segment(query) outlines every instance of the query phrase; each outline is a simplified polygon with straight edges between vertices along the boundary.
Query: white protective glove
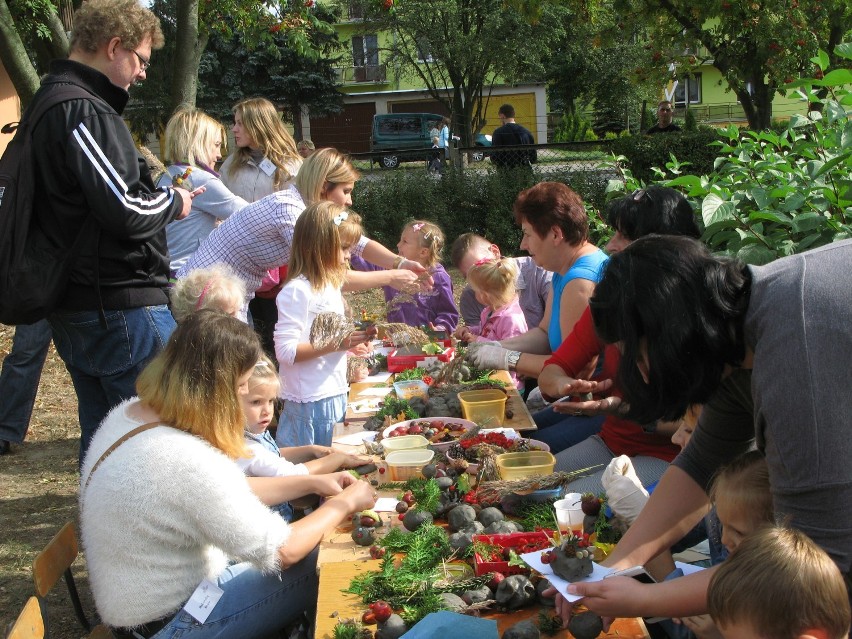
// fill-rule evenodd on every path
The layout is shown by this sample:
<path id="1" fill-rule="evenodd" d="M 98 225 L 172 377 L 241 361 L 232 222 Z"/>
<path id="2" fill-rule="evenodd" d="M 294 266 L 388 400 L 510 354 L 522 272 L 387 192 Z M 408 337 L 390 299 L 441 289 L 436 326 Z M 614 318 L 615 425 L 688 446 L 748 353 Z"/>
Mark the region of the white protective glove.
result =
<path id="1" fill-rule="evenodd" d="M 613 512 L 627 520 L 628 524 L 632 524 L 638 516 L 650 496 L 636 474 L 629 456 L 622 455 L 613 459 L 602 474 L 601 481 L 606 492 L 609 504 Z"/>
<path id="2" fill-rule="evenodd" d="M 501 346 L 482 342 L 474 342 L 468 347 L 466 358 L 473 363 L 476 368 L 484 370 L 508 370 L 508 357 L 511 351 Z"/>

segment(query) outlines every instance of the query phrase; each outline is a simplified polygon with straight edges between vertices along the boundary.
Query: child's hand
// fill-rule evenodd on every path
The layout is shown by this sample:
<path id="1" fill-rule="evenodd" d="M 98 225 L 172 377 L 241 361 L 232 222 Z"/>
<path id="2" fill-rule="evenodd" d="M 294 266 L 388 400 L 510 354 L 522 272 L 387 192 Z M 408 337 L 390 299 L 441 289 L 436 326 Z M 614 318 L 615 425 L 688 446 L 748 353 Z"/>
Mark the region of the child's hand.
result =
<path id="1" fill-rule="evenodd" d="M 368 457 L 336 451 L 335 454 L 340 456 L 340 467 L 346 469 L 355 468 L 372 463 L 372 458 Z"/>
<path id="2" fill-rule="evenodd" d="M 372 354 L 373 350 L 371 343 L 367 342 L 368 343 L 359 344 L 349 349 L 349 353 L 355 356 L 364 358 L 368 357 Z"/>
<path id="3" fill-rule="evenodd" d="M 349 350 L 356 346 L 367 343 L 371 341 L 371 337 L 369 336 L 367 331 L 359 330 L 355 330 L 348 334 L 348 336 L 343 339 L 338 347 L 338 350 Z"/>
<path id="4" fill-rule="evenodd" d="M 453 335 L 458 339 L 464 341 L 468 341 L 467 336 L 471 335 L 470 329 L 466 326 L 459 325 Z"/>

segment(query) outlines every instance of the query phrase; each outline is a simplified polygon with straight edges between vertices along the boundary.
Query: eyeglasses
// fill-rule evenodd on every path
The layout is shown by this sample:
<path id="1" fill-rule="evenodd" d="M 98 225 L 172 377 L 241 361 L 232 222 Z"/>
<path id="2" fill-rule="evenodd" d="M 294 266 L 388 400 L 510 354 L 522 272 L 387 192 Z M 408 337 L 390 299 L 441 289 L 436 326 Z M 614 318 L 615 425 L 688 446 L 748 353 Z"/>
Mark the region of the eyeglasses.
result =
<path id="1" fill-rule="evenodd" d="M 644 189 L 638 189 L 632 193 L 632 200 L 637 203 L 641 202 L 642 198 L 647 196 L 648 200 L 653 204 L 656 204 L 656 202 L 652 195 L 648 190 Z"/>
<path id="2" fill-rule="evenodd" d="M 151 65 L 150 60 L 145 58 L 133 49 L 126 49 L 133 53 L 138 59 L 141 65 L 142 71 L 146 71 Z"/>

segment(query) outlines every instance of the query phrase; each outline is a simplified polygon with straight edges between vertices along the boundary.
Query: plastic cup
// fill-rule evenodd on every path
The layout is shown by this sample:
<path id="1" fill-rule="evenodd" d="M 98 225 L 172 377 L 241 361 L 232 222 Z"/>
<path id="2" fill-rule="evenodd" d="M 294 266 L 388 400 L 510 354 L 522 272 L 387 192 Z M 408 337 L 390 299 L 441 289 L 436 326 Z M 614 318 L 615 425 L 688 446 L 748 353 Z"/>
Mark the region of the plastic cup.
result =
<path id="1" fill-rule="evenodd" d="M 576 533 L 583 533 L 583 523 L 585 515 L 581 508 L 581 493 L 569 493 L 562 499 L 554 502 L 554 506 L 556 515 L 557 522 L 561 530 L 570 530 Z"/>

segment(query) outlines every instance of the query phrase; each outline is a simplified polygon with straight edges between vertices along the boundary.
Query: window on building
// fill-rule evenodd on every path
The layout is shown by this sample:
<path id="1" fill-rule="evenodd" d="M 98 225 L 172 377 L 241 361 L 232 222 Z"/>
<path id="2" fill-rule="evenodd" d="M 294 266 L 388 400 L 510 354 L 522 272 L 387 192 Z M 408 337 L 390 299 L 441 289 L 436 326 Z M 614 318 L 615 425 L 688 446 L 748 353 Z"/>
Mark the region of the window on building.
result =
<path id="1" fill-rule="evenodd" d="M 363 12 L 363 8 L 361 4 L 353 2 L 349 4 L 348 11 L 348 16 L 350 20 L 360 20 L 364 18 Z"/>
<path id="2" fill-rule="evenodd" d="M 379 63 L 377 36 L 373 34 L 361 36 L 353 36 L 352 41 L 352 54 L 355 67 L 377 67 Z"/>
<path id="3" fill-rule="evenodd" d="M 693 104 L 701 103 L 701 74 L 697 73 L 680 79 L 674 93 L 674 100 L 675 106 L 684 106 L 688 103 Z"/>

